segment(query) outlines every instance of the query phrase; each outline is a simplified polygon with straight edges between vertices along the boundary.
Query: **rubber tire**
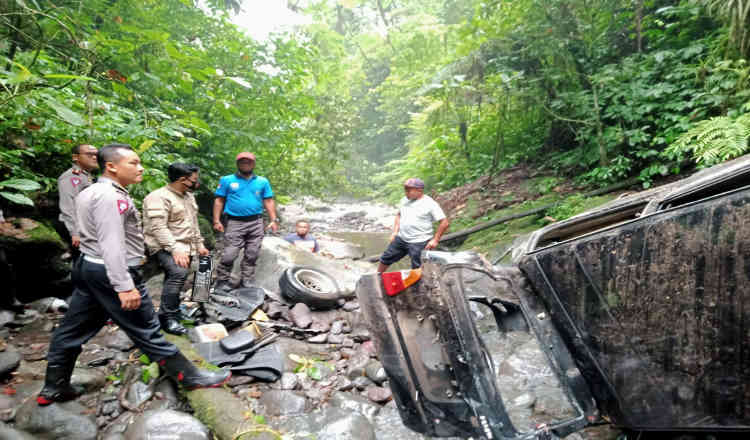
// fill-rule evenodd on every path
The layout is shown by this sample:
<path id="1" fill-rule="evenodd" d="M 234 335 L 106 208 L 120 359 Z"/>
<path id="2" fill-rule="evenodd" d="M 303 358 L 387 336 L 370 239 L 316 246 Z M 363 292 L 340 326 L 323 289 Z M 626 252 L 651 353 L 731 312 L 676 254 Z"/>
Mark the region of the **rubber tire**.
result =
<path id="1" fill-rule="evenodd" d="M 333 277 L 326 273 L 318 269 L 304 266 L 293 266 L 286 269 L 282 274 L 279 280 L 279 286 L 283 296 L 293 303 L 303 303 L 314 309 L 330 309 L 336 307 L 341 296 L 338 285 Z M 301 283 L 297 277 L 299 273 L 313 272 L 315 276 L 320 278 L 333 287 L 334 291 L 330 292 L 323 292 L 309 287 Z"/>

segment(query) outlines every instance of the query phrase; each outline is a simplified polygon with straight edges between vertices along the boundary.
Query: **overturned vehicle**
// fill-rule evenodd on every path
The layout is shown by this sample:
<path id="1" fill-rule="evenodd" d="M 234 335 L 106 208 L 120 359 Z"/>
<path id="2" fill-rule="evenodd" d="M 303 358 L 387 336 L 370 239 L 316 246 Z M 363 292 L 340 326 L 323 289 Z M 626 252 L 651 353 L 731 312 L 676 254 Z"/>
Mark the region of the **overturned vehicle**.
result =
<path id="1" fill-rule="evenodd" d="M 414 430 L 428 435 L 499 439 L 534 439 L 563 437 L 594 423 L 610 422 L 619 427 L 640 431 L 750 432 L 750 156 L 699 172 L 681 181 L 618 199 L 592 211 L 540 229 L 513 246 L 512 265 L 491 265 L 474 253 L 424 252 L 421 280 L 407 287 L 390 276 L 368 275 L 361 278 L 356 291 L 368 321 L 404 423 Z M 548 403 L 557 389 L 564 404 Z"/>

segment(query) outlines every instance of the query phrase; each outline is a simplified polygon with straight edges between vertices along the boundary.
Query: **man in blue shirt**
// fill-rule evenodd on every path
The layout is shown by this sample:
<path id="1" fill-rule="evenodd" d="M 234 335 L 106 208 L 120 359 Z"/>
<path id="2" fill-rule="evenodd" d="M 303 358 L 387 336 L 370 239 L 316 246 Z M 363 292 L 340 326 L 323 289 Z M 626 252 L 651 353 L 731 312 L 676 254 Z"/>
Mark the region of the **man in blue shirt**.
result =
<path id="1" fill-rule="evenodd" d="M 284 238 L 287 242 L 291 243 L 297 247 L 314 253 L 319 251 L 319 247 L 316 239 L 307 233 L 310 231 L 310 223 L 304 220 L 298 220 L 295 225 L 296 233 L 288 234 Z"/>
<path id="2" fill-rule="evenodd" d="M 255 264 L 259 253 L 264 232 L 262 213 L 264 208 L 268 211 L 270 222 L 269 226 L 275 233 L 278 229 L 278 225 L 273 194 L 269 181 L 264 177 L 258 176 L 253 173 L 255 166 L 255 154 L 243 152 L 236 156 L 237 173 L 222 177 L 216 191 L 213 212 L 213 226 L 216 231 L 224 233 L 224 249 L 217 270 L 216 291 L 231 291 L 229 281 L 232 268 L 241 248 L 245 250 L 241 268 L 242 278 L 241 287 L 250 287 L 255 279 Z M 226 214 L 227 222 L 224 226 L 220 220 L 222 213 Z"/>

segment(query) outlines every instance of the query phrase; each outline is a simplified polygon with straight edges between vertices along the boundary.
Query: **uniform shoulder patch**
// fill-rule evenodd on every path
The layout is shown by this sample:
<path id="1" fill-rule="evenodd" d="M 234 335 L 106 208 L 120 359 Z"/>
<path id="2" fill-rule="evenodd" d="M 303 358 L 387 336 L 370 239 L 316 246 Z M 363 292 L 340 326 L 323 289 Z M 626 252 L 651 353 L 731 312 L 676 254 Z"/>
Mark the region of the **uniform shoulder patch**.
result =
<path id="1" fill-rule="evenodd" d="M 129 207 L 129 203 L 127 199 L 118 199 L 117 202 L 117 207 L 120 214 L 122 214 L 127 211 Z"/>

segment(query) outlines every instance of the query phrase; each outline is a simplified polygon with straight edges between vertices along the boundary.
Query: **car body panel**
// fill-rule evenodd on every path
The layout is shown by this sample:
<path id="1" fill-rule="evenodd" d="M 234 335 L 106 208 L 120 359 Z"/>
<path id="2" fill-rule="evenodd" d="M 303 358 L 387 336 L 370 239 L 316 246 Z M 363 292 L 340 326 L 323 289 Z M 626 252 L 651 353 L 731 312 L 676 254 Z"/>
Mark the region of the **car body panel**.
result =
<path id="1" fill-rule="evenodd" d="M 701 202 L 667 210 L 566 243 L 542 249 L 522 258 L 519 265 L 543 300 L 568 345 L 580 345 L 579 366 L 591 384 L 598 402 L 615 423 L 635 429 L 750 429 L 750 190 L 742 189 Z"/>

